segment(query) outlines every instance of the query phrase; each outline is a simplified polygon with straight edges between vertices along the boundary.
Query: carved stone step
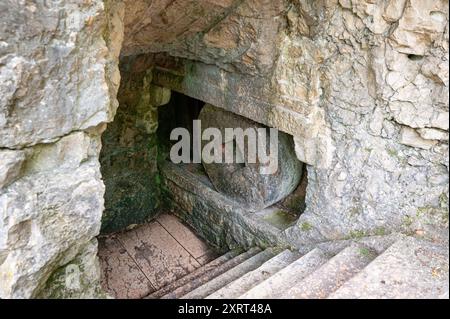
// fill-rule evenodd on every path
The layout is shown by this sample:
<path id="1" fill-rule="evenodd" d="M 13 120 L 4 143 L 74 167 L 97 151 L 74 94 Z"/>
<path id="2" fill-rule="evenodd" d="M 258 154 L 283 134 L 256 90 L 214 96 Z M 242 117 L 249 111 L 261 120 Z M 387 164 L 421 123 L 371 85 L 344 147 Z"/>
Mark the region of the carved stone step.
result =
<path id="1" fill-rule="evenodd" d="M 192 280 L 189 282 L 168 293 L 161 297 L 161 299 L 176 299 L 192 291 L 210 281 L 229 270 L 251 258 L 261 252 L 261 249 L 255 247 L 241 254 L 226 262 L 206 273 L 204 275 Z"/>
<path id="2" fill-rule="evenodd" d="M 282 294 L 292 287 L 297 284 L 307 276 L 313 272 L 319 267 L 329 260 L 330 256 L 319 249 L 315 249 L 299 258 L 266 280 L 257 285 L 239 297 L 239 299 L 276 299 L 281 298 Z"/>
<path id="3" fill-rule="evenodd" d="M 359 244 L 352 244 L 343 250 L 314 272 L 305 278 L 282 295 L 282 298 L 293 299 L 320 299 L 325 298 L 338 289 L 344 283 L 358 273 L 376 257 L 376 253 L 365 245 Z"/>
<path id="4" fill-rule="evenodd" d="M 258 268 L 248 273 L 227 285 L 207 297 L 206 299 L 228 299 L 237 298 L 244 293 L 265 280 L 300 257 L 299 253 L 288 250 L 287 249 L 266 262 Z"/>
<path id="5" fill-rule="evenodd" d="M 169 284 L 155 292 L 146 297 L 146 299 L 156 299 L 161 297 L 185 285 L 202 276 L 207 275 L 211 271 L 218 268 L 220 266 L 239 255 L 239 250 L 232 250 L 208 263 L 189 274 Z"/>
<path id="6" fill-rule="evenodd" d="M 257 268 L 265 262 L 277 254 L 276 250 L 272 248 L 269 248 L 248 259 L 243 262 L 235 267 L 220 275 L 182 297 L 182 299 L 202 299 L 209 295 L 233 281 L 241 277 L 247 273 Z"/>

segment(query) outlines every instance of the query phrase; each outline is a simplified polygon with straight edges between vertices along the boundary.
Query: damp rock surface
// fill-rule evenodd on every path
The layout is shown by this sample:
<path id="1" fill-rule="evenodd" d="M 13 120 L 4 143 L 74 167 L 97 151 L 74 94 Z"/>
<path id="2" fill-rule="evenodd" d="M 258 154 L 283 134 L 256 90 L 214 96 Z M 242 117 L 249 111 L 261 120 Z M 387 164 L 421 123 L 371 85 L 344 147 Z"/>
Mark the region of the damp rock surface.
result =
<path id="1" fill-rule="evenodd" d="M 262 125 L 225 110 L 207 104 L 202 108 L 199 118 L 202 122 L 202 131 L 210 127 L 219 129 L 222 135 L 222 158 L 225 159 L 225 153 L 228 146 L 234 151 L 233 156 L 236 162 L 239 156 L 243 163 L 207 163 L 203 160 L 203 165 L 212 183 L 217 190 L 231 199 L 240 203 L 243 207 L 252 211 L 258 211 L 271 205 L 289 195 L 297 186 L 300 180 L 302 172 L 302 163 L 298 161 L 295 155 L 292 137 L 282 132 L 277 132 L 279 138 L 271 140 L 269 129 Z M 257 140 L 249 138 L 253 135 L 258 136 L 257 129 L 263 129 L 266 134 L 266 145 L 261 150 L 266 155 L 271 154 L 271 143 L 277 147 L 278 154 L 271 159 L 273 162 L 263 163 L 260 157 Z M 241 144 L 238 138 L 227 140 L 225 128 L 242 129 L 244 133 L 248 132 L 248 137 L 243 139 Z M 252 145 L 257 152 L 254 163 L 248 152 Z M 273 172 L 264 174 L 263 170 L 270 165 L 274 166 Z M 208 142 L 203 140 L 203 150 Z"/>

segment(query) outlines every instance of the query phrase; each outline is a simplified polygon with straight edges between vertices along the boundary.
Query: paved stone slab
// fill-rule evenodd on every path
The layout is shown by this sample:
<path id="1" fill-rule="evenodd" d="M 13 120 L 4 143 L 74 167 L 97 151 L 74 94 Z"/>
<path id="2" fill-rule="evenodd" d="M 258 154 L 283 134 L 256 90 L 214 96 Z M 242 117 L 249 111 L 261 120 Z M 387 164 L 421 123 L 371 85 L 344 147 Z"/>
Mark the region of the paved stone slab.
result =
<path id="1" fill-rule="evenodd" d="M 246 260 L 240 264 L 233 268 L 209 281 L 203 285 L 183 296 L 182 299 L 202 299 L 209 295 L 233 281 L 239 278 L 249 272 L 257 268 L 262 264 L 274 256 L 277 252 L 273 249 L 269 248 Z"/>
<path id="2" fill-rule="evenodd" d="M 233 299 L 237 298 L 244 293 L 265 280 L 291 263 L 299 257 L 299 254 L 289 250 L 285 250 L 269 260 L 256 269 L 246 274 L 208 296 L 206 299 Z"/>
<path id="3" fill-rule="evenodd" d="M 102 285 L 103 289 L 115 298 L 121 299 L 130 298 L 130 299 L 141 298 L 154 291 L 154 288 L 144 274 L 119 241 L 115 238 L 104 238 L 99 240 L 99 257 L 102 270 Z"/>
<path id="4" fill-rule="evenodd" d="M 239 299 L 276 299 L 281 298 L 282 295 L 292 287 L 297 284 L 307 276 L 313 272 L 319 267 L 329 260 L 329 255 L 319 249 L 315 249 L 298 259 L 269 278 L 239 297 Z"/>
<path id="5" fill-rule="evenodd" d="M 208 251 L 208 247 L 204 241 L 203 241 L 194 234 L 190 228 L 183 224 L 173 215 L 163 214 L 158 217 L 157 220 L 187 251 L 195 258 L 199 258 L 204 255 Z"/>
<path id="6" fill-rule="evenodd" d="M 362 271 L 343 285 L 343 286 L 330 296 L 330 298 L 386 298 L 390 299 L 395 298 L 404 299 L 409 298 L 413 299 L 422 298 L 448 298 L 449 284 L 449 253 L 448 246 L 435 244 L 411 237 L 396 242 Z"/>
<path id="7" fill-rule="evenodd" d="M 293 299 L 320 299 L 325 298 L 338 289 L 341 285 L 360 271 L 375 258 L 376 254 L 366 246 L 359 244 L 353 244 L 346 248 L 314 272 L 301 281 L 300 283 L 294 286 L 281 296 L 282 298 Z"/>
<path id="8" fill-rule="evenodd" d="M 139 227 L 123 234 L 120 239 L 127 250 L 143 271 L 152 284 L 158 289 L 183 276 L 191 272 L 201 265 L 156 221 Z"/>

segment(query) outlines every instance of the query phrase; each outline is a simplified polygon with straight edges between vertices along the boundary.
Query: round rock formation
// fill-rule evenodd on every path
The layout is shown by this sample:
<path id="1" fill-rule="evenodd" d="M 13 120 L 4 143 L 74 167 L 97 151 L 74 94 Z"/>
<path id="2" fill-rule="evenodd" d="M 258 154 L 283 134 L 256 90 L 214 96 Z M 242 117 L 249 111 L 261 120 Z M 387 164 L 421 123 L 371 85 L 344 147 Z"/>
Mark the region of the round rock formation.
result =
<path id="1" fill-rule="evenodd" d="M 292 137 L 282 132 L 278 131 L 278 160 L 274 163 L 277 167 L 272 174 L 263 174 L 263 168 L 267 166 L 267 162 L 260 161 L 261 155 L 257 153 L 256 162 L 250 162 L 247 150 L 255 144 L 249 144 L 246 136 L 244 144 L 234 136 L 228 140 L 224 128 L 240 128 L 244 131 L 250 129 L 257 135 L 257 129 L 265 129 L 266 139 L 265 154 L 270 155 L 270 130 L 265 126 L 235 114 L 206 103 L 199 116 L 203 131 L 208 128 L 216 128 L 220 130 L 222 137 L 222 157 L 229 148 L 227 144 L 232 143 L 234 158 L 241 157 L 244 163 L 235 162 L 231 163 L 207 163 L 202 159 L 205 170 L 216 190 L 237 202 L 250 211 L 255 212 L 267 207 L 279 201 L 288 195 L 298 186 L 302 173 L 302 164 L 296 157 Z M 212 140 L 204 140 L 202 149 Z"/>

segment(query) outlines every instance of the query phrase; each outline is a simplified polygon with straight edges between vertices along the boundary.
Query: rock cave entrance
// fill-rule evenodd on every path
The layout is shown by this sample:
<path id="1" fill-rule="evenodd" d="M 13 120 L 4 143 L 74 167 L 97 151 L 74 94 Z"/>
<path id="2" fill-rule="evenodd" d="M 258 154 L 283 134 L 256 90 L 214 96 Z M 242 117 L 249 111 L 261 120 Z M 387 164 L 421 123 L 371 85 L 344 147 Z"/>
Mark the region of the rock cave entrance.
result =
<path id="1" fill-rule="evenodd" d="M 171 148 L 176 141 L 169 139 L 173 128 L 184 128 L 193 133 L 193 120 L 202 119 L 202 129 L 210 127 L 219 128 L 265 129 L 268 141 L 272 132 L 267 125 L 267 119 L 258 115 L 247 116 L 233 107 L 234 100 L 214 106 L 214 99 L 207 98 L 209 85 L 198 95 L 193 91 L 185 92 L 183 83 L 190 80 L 179 76 L 171 60 L 158 61 L 158 55 L 122 56 L 120 64 L 121 80 L 118 95 L 119 106 L 113 121 L 109 123 L 102 137 L 102 148 L 100 156 L 101 172 L 105 187 L 105 208 L 102 219 L 99 254 L 107 284 L 116 283 L 119 288 L 132 283 L 147 282 L 138 279 L 155 275 L 152 269 L 159 269 L 158 259 L 164 266 L 168 258 L 173 261 L 174 268 L 164 270 L 164 279 L 160 283 L 150 280 L 152 289 L 142 288 L 147 294 L 163 284 L 181 276 L 192 266 L 188 263 L 178 264 L 177 251 L 181 249 L 196 260 L 194 264 L 204 259 L 201 254 L 225 252 L 231 249 L 247 249 L 253 247 L 291 247 L 293 234 L 298 230 L 298 219 L 305 209 L 305 201 L 307 185 L 307 166 L 296 158 L 293 136 L 277 130 L 278 168 L 273 174 L 261 175 L 258 170 L 261 163 L 251 164 L 246 163 L 226 164 L 185 163 L 174 164 L 169 157 Z M 202 248 L 196 257 L 183 244 L 183 239 L 176 239 L 181 234 L 188 234 Z M 127 297 L 142 297 L 146 295 L 133 290 L 125 293 Z M 128 280 L 125 269 L 140 268 Z M 231 141 L 236 151 L 237 140 L 233 140 L 222 143 L 222 149 Z M 249 144 L 246 139 L 241 153 L 245 154 Z M 162 242 L 174 242 L 170 247 L 165 247 Z M 256 110 L 262 105 L 251 105 L 247 106 Z"/>
<path id="2" fill-rule="evenodd" d="M 256 244 L 278 244 L 283 241 L 286 229 L 293 226 L 305 208 L 307 177 L 306 165 L 296 160 L 292 136 L 278 132 L 282 146 L 279 151 L 282 174 L 276 178 L 262 177 L 255 173 L 255 169 L 245 174 L 236 172 L 240 165 L 221 169 L 206 167 L 201 163 L 173 164 L 169 158 L 170 149 L 175 142 L 170 140 L 170 134 L 174 128 L 183 127 L 192 133 L 193 120 L 199 119 L 200 114 L 206 103 L 208 111 L 203 119 L 213 126 L 227 125 L 246 128 L 251 126 L 266 127 L 261 124 L 180 93 L 154 84 L 155 70 L 135 61 L 140 58 L 124 58 L 120 66 L 122 78 L 118 95 L 119 107 L 113 122 L 109 124 L 102 137 L 103 146 L 100 159 L 103 179 L 106 186 L 105 199 L 105 210 L 102 222 L 102 233 L 106 234 L 124 230 L 131 227 L 151 221 L 162 212 L 170 211 L 193 228 L 203 238 L 218 249 L 234 246 L 252 246 Z M 247 205 L 247 198 L 254 200 L 253 206 Z M 231 189 L 235 192 L 227 195 L 227 189 Z M 243 199 L 236 198 L 243 193 Z"/>
<path id="3" fill-rule="evenodd" d="M 238 125 L 240 120 L 250 125 L 259 125 L 254 122 L 223 110 L 219 110 L 204 102 L 180 93 L 148 84 L 148 72 L 139 76 L 123 74 L 122 85 L 118 96 L 120 103 L 115 119 L 104 132 L 101 160 L 103 178 L 106 186 L 105 205 L 99 248 L 99 255 L 103 271 L 102 284 L 105 290 L 117 298 L 143 298 L 154 293 L 176 278 L 182 277 L 200 265 L 208 262 L 229 249 L 286 245 L 287 230 L 295 225 L 298 218 L 304 210 L 307 181 L 306 165 L 298 162 L 293 151 L 292 136 L 281 135 L 286 144 L 279 150 L 290 155 L 280 154 L 285 161 L 296 160 L 291 168 L 302 172 L 286 195 L 276 202 L 256 211 L 248 208 L 231 196 L 223 193 L 215 185 L 202 163 L 175 164 L 171 162 L 169 154 L 172 146 L 177 142 L 169 138 L 174 128 L 185 128 L 193 135 L 193 120 L 205 119 L 205 111 L 210 112 L 220 122 Z M 249 184 L 264 183 L 263 192 L 267 190 L 277 194 L 271 187 L 277 188 L 284 181 L 256 179 Z M 247 188 L 249 180 L 242 183 Z M 223 175 L 212 178 L 227 178 Z"/>
<path id="4" fill-rule="evenodd" d="M 209 168 L 203 164 L 172 164 L 169 158 L 169 149 L 177 141 L 170 141 L 170 132 L 176 127 L 184 127 L 192 133 L 192 121 L 196 119 L 202 119 L 202 130 L 211 125 L 236 127 L 250 125 L 264 126 L 229 112 L 217 109 L 203 102 L 176 92 L 172 92 L 171 100 L 168 104 L 159 108 L 159 120 L 158 137 L 160 142 L 162 159 L 159 164 L 165 187 L 163 196 L 171 211 L 181 219 L 193 227 L 203 238 L 219 249 L 225 246 L 246 244 L 250 246 L 256 243 L 265 244 L 270 243 L 275 244 L 280 242 L 284 231 L 295 224 L 298 218 L 305 209 L 305 201 L 307 181 L 307 174 L 306 165 L 303 165 L 294 158 L 291 137 L 280 132 L 280 140 L 285 138 L 288 150 L 280 149 L 282 153 L 290 153 L 291 158 L 283 154 L 279 156 L 287 162 L 296 161 L 291 169 L 298 169 L 302 173 L 298 180 L 294 181 L 295 185 L 284 186 L 292 188 L 283 196 L 269 188 L 273 186 L 276 188 L 283 187 L 280 179 L 266 179 L 255 176 L 247 177 L 247 181 L 241 178 L 247 173 L 238 171 L 243 168 L 237 164 L 222 171 L 222 168 Z M 260 203 L 257 195 L 244 194 L 245 200 L 251 198 L 255 201 L 254 205 L 264 205 L 259 209 L 253 209 L 243 201 L 239 201 L 237 197 L 248 189 L 258 189 L 258 183 L 264 184 L 260 192 L 264 193 L 272 191 L 282 198 L 271 204 Z M 232 188 L 239 183 L 234 192 L 229 193 L 223 188 Z M 205 114 L 209 113 L 217 122 L 210 121 Z M 229 239 L 230 234 L 235 234 L 239 238 Z M 238 175 L 235 180 L 231 181 L 233 174 Z M 217 180 L 225 181 L 222 186 Z M 216 174 L 215 169 L 221 171 Z"/>

